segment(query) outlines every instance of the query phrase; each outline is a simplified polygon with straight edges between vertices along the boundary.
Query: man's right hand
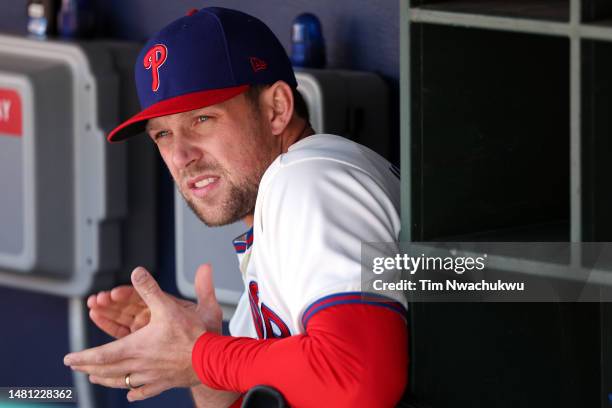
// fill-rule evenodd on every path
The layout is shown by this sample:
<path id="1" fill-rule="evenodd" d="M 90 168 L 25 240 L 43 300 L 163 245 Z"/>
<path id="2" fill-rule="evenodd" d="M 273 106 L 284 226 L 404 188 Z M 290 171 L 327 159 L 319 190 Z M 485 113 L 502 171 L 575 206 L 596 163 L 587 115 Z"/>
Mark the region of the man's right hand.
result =
<path id="1" fill-rule="evenodd" d="M 91 295 L 86 302 L 90 310 L 89 315 L 92 321 L 103 331 L 112 337 L 119 338 L 123 337 L 147 325 L 150 319 L 150 311 L 148 307 L 134 288 L 130 285 L 124 285 L 113 288 L 111 291 L 104 291 Z"/>
<path id="2" fill-rule="evenodd" d="M 121 338 L 147 325 L 150 320 L 150 310 L 138 293 L 131 285 L 123 285 L 114 288 L 110 291 L 103 291 L 89 296 L 87 303 L 90 318 L 102 331 L 115 338 Z M 177 302 L 187 308 L 196 308 L 204 322 L 213 327 L 209 327 L 209 331 L 220 332 L 221 309 L 217 303 L 212 282 L 204 278 L 204 270 L 210 269 L 210 265 L 204 264 L 197 269 L 195 286 L 199 305 L 187 300 L 175 298 Z"/>
<path id="3" fill-rule="evenodd" d="M 122 285 L 114 288 L 110 291 L 104 291 L 92 295 L 87 299 L 87 304 L 90 309 L 89 315 L 92 320 L 99 328 L 112 337 L 121 338 L 147 325 L 150 320 L 150 310 L 138 293 L 131 285 Z M 213 326 L 219 326 L 216 322 L 220 317 L 221 311 L 214 295 L 214 288 L 211 281 L 204 279 L 200 270 L 210 269 L 210 265 L 201 265 L 196 274 L 196 292 L 198 296 L 198 304 L 197 309 L 203 320 Z M 202 384 L 191 388 L 195 407 L 227 407 L 233 404 L 238 398 L 239 394 L 232 392 L 211 389 Z M 186 300 L 175 299 L 186 307 L 197 307 L 194 303 Z M 220 331 L 220 327 L 211 327 L 216 333 Z"/>

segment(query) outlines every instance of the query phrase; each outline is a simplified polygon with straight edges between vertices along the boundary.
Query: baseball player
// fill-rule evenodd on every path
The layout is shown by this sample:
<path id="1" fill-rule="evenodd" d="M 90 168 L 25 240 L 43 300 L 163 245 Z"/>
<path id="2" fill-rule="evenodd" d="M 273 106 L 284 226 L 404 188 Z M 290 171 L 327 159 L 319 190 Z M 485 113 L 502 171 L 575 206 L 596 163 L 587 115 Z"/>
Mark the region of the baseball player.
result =
<path id="1" fill-rule="evenodd" d="M 121 287 L 89 297 L 92 318 L 102 329 L 120 339 L 106 345 L 66 356 L 65 363 L 88 374 L 93 382 L 114 387 L 130 388 L 128 400 L 146 399 L 173 386 L 193 387 L 196 402 L 224 406 L 240 403 L 240 395 L 262 383 L 280 391 L 291 406 L 393 407 L 402 396 L 407 380 L 405 301 L 361 292 L 361 242 L 396 242 L 400 227 L 399 180 L 391 164 L 370 149 L 336 135 L 313 134 L 291 65 L 282 45 L 260 20 L 238 11 L 211 7 L 186 15 L 161 30 L 144 47 L 134 67 L 142 111 L 112 131 L 108 139 L 114 143 L 145 131 L 151 137 L 186 201 L 203 222 L 212 226 L 244 220 L 249 230 L 233 242 L 245 288 L 229 327 L 231 336 L 220 335 L 221 316 L 212 285 L 209 265 L 202 266 L 196 277 L 197 305 L 166 295 L 142 267 L 132 273 L 133 287 Z"/>

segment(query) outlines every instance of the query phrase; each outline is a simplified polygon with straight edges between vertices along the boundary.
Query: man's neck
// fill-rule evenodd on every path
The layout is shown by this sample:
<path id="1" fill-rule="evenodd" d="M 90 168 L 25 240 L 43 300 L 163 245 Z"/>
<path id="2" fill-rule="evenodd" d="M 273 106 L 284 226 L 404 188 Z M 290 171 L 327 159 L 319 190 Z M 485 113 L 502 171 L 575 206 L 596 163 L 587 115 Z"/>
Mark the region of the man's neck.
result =
<path id="1" fill-rule="evenodd" d="M 254 220 L 254 214 L 249 214 L 243 218 L 243 222 L 247 225 L 248 228 L 250 228 L 253 226 Z"/>
<path id="2" fill-rule="evenodd" d="M 313 135 L 315 133 L 311 126 L 309 122 L 304 120 L 300 118 L 299 120 L 293 120 L 289 125 L 287 129 L 287 137 L 281 138 L 281 153 L 286 153 L 291 145 L 306 137 Z"/>
<path id="3" fill-rule="evenodd" d="M 281 139 L 281 154 L 287 152 L 289 147 L 300 140 L 312 135 L 315 133 L 311 126 L 309 122 L 302 119 L 297 120 L 293 120 L 290 124 L 286 130 L 287 132 L 287 136 Z M 254 214 L 248 214 L 242 219 L 249 229 L 252 227 L 254 222 Z"/>

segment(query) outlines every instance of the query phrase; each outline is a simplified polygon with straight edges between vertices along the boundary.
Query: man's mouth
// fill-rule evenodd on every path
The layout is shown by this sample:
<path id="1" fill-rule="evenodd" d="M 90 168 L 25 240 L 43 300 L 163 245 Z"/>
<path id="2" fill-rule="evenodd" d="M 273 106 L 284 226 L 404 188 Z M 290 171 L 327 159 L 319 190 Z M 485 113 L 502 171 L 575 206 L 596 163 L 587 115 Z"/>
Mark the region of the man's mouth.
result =
<path id="1" fill-rule="evenodd" d="M 200 189 L 198 188 L 203 188 L 212 183 L 217 180 L 215 179 L 217 178 L 211 177 L 199 181 L 194 184 L 194 187 Z"/>
<path id="2" fill-rule="evenodd" d="M 202 198 L 206 196 L 212 190 L 218 186 L 220 178 L 217 176 L 205 175 L 203 176 L 197 177 L 189 181 L 188 184 L 189 188 L 193 195 L 197 197 Z"/>

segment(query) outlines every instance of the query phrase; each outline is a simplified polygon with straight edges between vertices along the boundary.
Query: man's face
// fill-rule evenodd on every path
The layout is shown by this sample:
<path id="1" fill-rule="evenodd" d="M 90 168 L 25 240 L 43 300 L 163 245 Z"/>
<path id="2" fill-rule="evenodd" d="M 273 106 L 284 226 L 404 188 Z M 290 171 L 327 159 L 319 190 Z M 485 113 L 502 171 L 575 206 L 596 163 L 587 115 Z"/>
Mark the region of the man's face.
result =
<path id="1" fill-rule="evenodd" d="M 248 100 L 243 94 L 222 103 L 201 109 L 151 119 L 147 125 L 147 132 L 157 145 L 160 153 L 184 198 L 197 216 L 209 226 L 218 226 L 232 223 L 252 213 L 254 209 L 259 183 L 264 172 L 278 154 L 274 138 L 262 114 Z"/>

